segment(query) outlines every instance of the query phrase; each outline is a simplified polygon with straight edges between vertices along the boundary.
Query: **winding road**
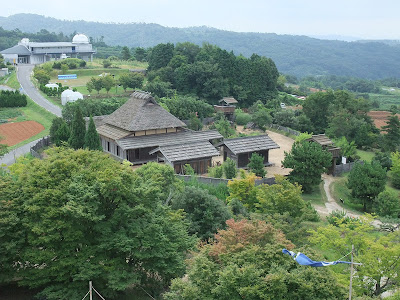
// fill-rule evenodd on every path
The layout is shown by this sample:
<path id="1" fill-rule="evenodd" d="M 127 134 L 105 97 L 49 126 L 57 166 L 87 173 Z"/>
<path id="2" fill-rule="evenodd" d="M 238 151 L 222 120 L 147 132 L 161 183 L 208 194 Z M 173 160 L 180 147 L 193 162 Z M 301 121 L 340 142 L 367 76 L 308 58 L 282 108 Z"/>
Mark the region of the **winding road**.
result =
<path id="1" fill-rule="evenodd" d="M 17 77 L 20 84 L 22 88 L 22 92 L 32 99 L 35 103 L 39 105 L 48 111 L 61 118 L 61 108 L 51 103 L 40 94 L 31 81 L 30 77 L 34 67 L 34 65 L 21 65 L 17 67 Z M 42 139 L 38 139 L 11 151 L 5 155 L 0 159 L 0 166 L 4 164 L 9 165 L 13 164 L 18 157 L 30 152 L 30 148 Z M 0 89 L 10 89 L 9 87 L 5 86 L 1 86 Z"/>

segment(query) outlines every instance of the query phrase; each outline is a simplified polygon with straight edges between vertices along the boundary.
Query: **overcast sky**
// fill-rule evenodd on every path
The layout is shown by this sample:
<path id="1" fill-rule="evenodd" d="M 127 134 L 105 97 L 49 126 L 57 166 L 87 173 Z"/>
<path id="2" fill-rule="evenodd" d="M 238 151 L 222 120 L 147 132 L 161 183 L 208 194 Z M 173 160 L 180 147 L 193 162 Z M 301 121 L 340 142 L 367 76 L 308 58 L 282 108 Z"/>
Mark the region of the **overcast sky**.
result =
<path id="1" fill-rule="evenodd" d="M 10 1 L 4 1 L 0 7 L 0 16 L 7 16 L 19 13 L 33 13 L 59 19 L 95 21 L 103 22 L 128 23 L 134 22 L 155 23 L 169 27 L 208 26 L 226 30 L 246 32 L 263 32 L 283 34 L 324 35 L 336 35 L 378 39 L 400 39 L 400 0 L 336 0 L 332 1 L 320 0 L 247 0 L 243 1 L 233 0 L 203 0 L 199 1 L 181 0 L 115 0 L 111 1 L 75 0 L 54 0 L 50 1 L 42 0 L 20 0 L 16 2 Z"/>

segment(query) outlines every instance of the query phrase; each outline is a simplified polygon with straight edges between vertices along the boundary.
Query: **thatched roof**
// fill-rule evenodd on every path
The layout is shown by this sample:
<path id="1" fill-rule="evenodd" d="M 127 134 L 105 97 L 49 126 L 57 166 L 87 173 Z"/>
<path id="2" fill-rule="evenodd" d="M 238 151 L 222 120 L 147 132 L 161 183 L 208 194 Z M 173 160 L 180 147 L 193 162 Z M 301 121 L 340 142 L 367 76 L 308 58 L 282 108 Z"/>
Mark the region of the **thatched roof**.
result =
<path id="1" fill-rule="evenodd" d="M 198 142 L 190 144 L 185 144 L 165 146 L 161 146 L 149 152 L 149 154 L 153 154 L 159 151 L 169 162 L 186 161 L 190 160 L 195 159 L 207 158 L 220 155 L 216 149 L 210 142 L 206 141 L 201 141 L 203 142 Z"/>
<path id="2" fill-rule="evenodd" d="M 185 144 L 189 144 L 201 141 L 210 141 L 216 139 L 221 139 L 222 135 L 217 131 L 213 130 L 203 131 L 196 131 L 186 130 L 181 132 L 171 133 L 159 134 L 144 136 L 131 136 L 123 138 L 116 141 L 117 143 L 123 150 L 165 146 L 170 145 Z"/>
<path id="3" fill-rule="evenodd" d="M 281 148 L 267 135 L 260 135 L 258 136 L 252 136 L 230 139 L 225 139 L 216 146 L 220 146 L 224 145 L 232 151 L 232 153 L 236 155 L 242 153 L 248 153 L 257 151 L 266 150 L 276 149 Z"/>
<path id="4" fill-rule="evenodd" d="M 104 125 L 97 127 L 96 128 L 99 135 L 104 136 L 111 139 L 116 140 L 123 138 L 131 134 L 131 132 L 108 124 L 104 124 Z"/>
<path id="5" fill-rule="evenodd" d="M 103 119 L 104 123 L 129 131 L 139 131 L 157 129 L 168 128 L 185 127 L 186 125 L 159 105 L 149 93 L 141 92 L 134 92 L 129 100 L 117 110 Z"/>

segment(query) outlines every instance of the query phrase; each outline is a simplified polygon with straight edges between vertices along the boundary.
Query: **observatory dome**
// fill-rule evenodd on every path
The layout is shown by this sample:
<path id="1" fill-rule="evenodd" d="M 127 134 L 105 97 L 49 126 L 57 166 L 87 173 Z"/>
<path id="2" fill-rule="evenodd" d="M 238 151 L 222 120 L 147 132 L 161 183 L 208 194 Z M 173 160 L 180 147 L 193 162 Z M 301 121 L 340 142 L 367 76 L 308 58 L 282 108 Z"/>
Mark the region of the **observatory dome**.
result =
<path id="1" fill-rule="evenodd" d="M 87 44 L 89 43 L 89 39 L 86 35 L 82 34 L 77 34 L 73 37 L 72 42 L 72 43 L 83 44 Z"/>

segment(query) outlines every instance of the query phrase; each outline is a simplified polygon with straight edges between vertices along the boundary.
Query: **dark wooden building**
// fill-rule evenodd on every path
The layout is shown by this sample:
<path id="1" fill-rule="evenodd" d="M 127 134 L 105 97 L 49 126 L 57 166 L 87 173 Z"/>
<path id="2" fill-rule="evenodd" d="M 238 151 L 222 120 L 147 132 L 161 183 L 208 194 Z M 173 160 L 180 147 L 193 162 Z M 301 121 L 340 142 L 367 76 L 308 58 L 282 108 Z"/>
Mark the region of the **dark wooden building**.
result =
<path id="1" fill-rule="evenodd" d="M 235 98 L 231 97 L 224 97 L 223 99 L 219 100 L 219 105 L 214 105 L 214 110 L 217 112 L 223 113 L 228 120 L 233 121 L 235 109 L 238 102 Z"/>
<path id="2" fill-rule="evenodd" d="M 332 164 L 328 171 L 328 174 L 334 174 L 337 158 L 341 157 L 340 156 L 340 152 L 341 148 L 334 145 L 333 141 L 328 138 L 325 134 L 320 134 L 316 135 L 312 135 L 312 137 L 308 139 L 307 140 L 311 142 L 315 142 L 322 146 L 322 148 L 332 154 Z"/>
<path id="3" fill-rule="evenodd" d="M 281 148 L 267 135 L 260 135 L 258 136 L 252 136 L 230 139 L 225 139 L 216 146 L 222 147 L 223 156 L 224 162 L 228 157 L 235 161 L 238 168 L 246 168 L 249 162 L 250 158 L 253 153 L 256 153 L 264 157 L 264 165 L 266 166 L 270 165 L 269 160 L 269 150 Z"/>
<path id="4" fill-rule="evenodd" d="M 163 161 L 175 167 L 175 165 L 187 163 L 193 164 L 195 170 L 201 172 L 205 169 L 204 165 L 210 163 L 212 156 L 218 156 L 218 153 L 210 142 L 216 143 L 223 138 L 216 130 L 202 131 L 192 131 L 185 128 L 185 124 L 160 106 L 149 93 L 141 92 L 134 92 L 129 100 L 113 113 L 107 116 L 99 116 L 94 118 L 97 130 L 100 136 L 102 146 L 103 150 L 118 160 L 122 160 L 126 159 L 134 164 L 142 164 L 151 161 Z M 186 149 L 185 146 L 193 149 L 187 150 L 187 154 L 181 159 L 171 158 L 172 149 Z M 196 154 L 190 156 L 188 152 L 196 148 L 205 150 Z M 184 152 L 175 151 L 175 154 L 184 154 Z M 180 168 L 175 169 L 180 173 Z M 211 147 L 215 150 L 210 152 Z M 159 151 L 161 155 L 157 154 Z"/>

